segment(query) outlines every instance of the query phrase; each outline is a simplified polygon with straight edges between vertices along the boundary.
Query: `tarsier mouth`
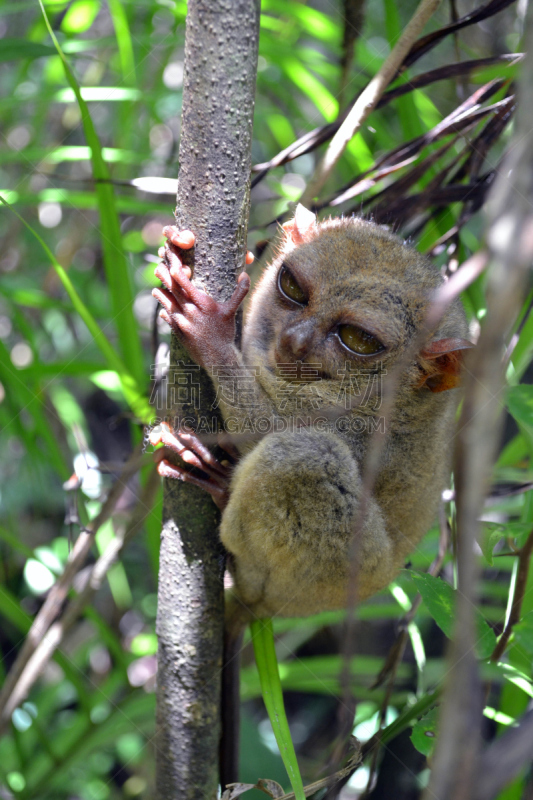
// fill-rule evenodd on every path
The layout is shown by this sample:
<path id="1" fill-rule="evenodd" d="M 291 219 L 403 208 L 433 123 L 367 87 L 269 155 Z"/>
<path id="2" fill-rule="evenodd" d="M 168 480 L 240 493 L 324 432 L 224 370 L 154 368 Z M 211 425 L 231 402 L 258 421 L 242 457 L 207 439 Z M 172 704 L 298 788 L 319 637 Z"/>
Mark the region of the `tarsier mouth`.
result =
<path id="1" fill-rule="evenodd" d="M 274 352 L 274 363 L 269 366 L 269 370 L 277 377 L 295 383 L 302 384 L 335 379 L 330 373 L 323 369 L 323 365 L 320 361 L 312 360 L 312 357 L 305 359 L 296 359 L 281 355 L 277 348 Z"/>

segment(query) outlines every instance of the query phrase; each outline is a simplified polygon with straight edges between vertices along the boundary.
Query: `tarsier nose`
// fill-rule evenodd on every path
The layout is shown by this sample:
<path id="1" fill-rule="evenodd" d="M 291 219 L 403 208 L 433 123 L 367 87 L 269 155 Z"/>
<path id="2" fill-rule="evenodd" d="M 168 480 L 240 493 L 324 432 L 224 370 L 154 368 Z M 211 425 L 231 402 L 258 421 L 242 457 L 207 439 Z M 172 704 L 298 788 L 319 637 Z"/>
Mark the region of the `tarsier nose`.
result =
<path id="1" fill-rule="evenodd" d="M 298 323 L 288 327 L 281 335 L 280 340 L 280 344 L 285 351 L 300 359 L 304 357 L 310 350 L 313 340 L 314 326 L 311 321 Z"/>

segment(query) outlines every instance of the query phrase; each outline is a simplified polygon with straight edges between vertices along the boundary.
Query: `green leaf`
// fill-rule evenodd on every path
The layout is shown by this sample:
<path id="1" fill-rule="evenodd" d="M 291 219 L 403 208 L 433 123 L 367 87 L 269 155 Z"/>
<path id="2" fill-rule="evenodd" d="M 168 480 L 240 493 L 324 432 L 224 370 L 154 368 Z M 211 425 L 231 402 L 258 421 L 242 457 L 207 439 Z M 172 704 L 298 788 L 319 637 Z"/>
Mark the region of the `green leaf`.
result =
<path id="1" fill-rule="evenodd" d="M 120 58 L 122 74 L 125 82 L 131 85 L 135 85 L 136 81 L 134 52 L 132 40 L 126 13 L 122 5 L 121 0 L 109 0 L 109 8 L 116 35 Z"/>
<path id="2" fill-rule="evenodd" d="M 251 624 L 251 632 L 256 660 L 260 678 L 264 702 L 267 709 L 278 747 L 295 795 L 295 800 L 305 800 L 303 785 L 285 712 L 276 656 L 275 651 L 272 624 L 271 619 L 257 620 Z"/>
<path id="3" fill-rule="evenodd" d="M 328 655 L 307 657 L 278 663 L 278 671 L 282 687 L 286 690 L 298 690 L 305 686 L 305 691 L 322 694 L 333 694 L 341 698 L 342 690 L 341 674 L 343 667 L 341 656 Z M 384 658 L 362 655 L 350 658 L 349 669 L 351 683 L 355 692 L 359 693 L 361 687 L 370 686 L 384 665 Z M 248 698 L 259 695 L 258 674 L 251 665 L 241 670 L 241 696 Z M 400 664 L 397 674 L 399 678 L 407 679 L 410 675 L 410 668 L 405 664 Z"/>
<path id="4" fill-rule="evenodd" d="M 9 352 L 0 339 L 0 381 L 7 390 L 17 398 L 16 404 L 18 409 L 24 408 L 31 415 L 35 428 L 27 443 L 29 456 L 43 457 L 35 440 L 38 435 L 47 446 L 46 456 L 50 465 L 66 480 L 68 473 L 68 468 L 62 452 L 45 416 L 42 392 L 34 391 L 18 373 L 19 372 L 12 364 Z M 20 411 L 17 411 L 17 419 Z"/>
<path id="5" fill-rule="evenodd" d="M 493 562 L 493 550 L 496 545 L 505 535 L 505 530 L 503 525 L 495 523 L 484 523 L 478 540 L 480 546 L 483 554 L 488 564 L 492 566 Z"/>
<path id="6" fill-rule="evenodd" d="M 448 638 L 452 638 L 454 625 L 455 614 L 456 592 L 451 586 L 441 579 L 425 574 L 417 573 L 410 570 L 410 574 L 415 585 L 424 600 L 429 612 L 437 624 Z"/>
<path id="7" fill-rule="evenodd" d="M 4 38 L 0 40 L 0 62 L 4 62 L 19 59 L 34 59 L 47 56 L 55 55 L 55 48 L 47 45 L 18 38 Z"/>
<path id="8" fill-rule="evenodd" d="M 30 616 L 21 608 L 17 600 L 16 596 L 5 587 L 0 586 L 0 615 L 6 618 L 20 630 L 24 634 L 28 632 L 31 626 L 32 621 Z"/>
<path id="9" fill-rule="evenodd" d="M 514 626 L 513 631 L 514 640 L 518 646 L 522 648 L 531 655 L 533 655 L 533 612 L 520 619 L 522 620 Z"/>
<path id="10" fill-rule="evenodd" d="M 530 447 L 533 451 L 533 386 L 521 384 L 521 385 L 510 387 L 507 391 L 506 400 L 507 408 L 518 424 L 522 432 L 527 439 Z"/>
<path id="11" fill-rule="evenodd" d="M 481 548 L 484 556 L 489 564 L 493 565 L 493 550 L 497 543 L 503 538 L 511 538 L 515 539 L 516 546 L 520 547 L 531 531 L 531 524 L 519 522 L 497 523 L 483 522 L 483 527 L 479 542 Z"/>
<path id="12" fill-rule="evenodd" d="M 109 86 L 96 86 L 94 87 L 80 87 L 78 93 L 72 88 L 64 88 L 57 92 L 54 98 L 57 102 L 66 103 L 71 103 L 81 99 L 86 102 L 117 102 L 137 100 L 143 96 L 140 90 L 133 88 Z M 91 136 L 86 138 L 90 140 Z"/>
<path id="13" fill-rule="evenodd" d="M 410 571 L 411 576 L 426 605 L 429 612 L 437 624 L 448 638 L 452 638 L 454 629 L 457 592 L 447 583 L 441 579 L 427 574 L 423 574 Z M 476 649 L 480 659 L 488 658 L 491 654 L 496 643 L 496 638 L 495 634 L 479 611 L 476 610 L 476 618 L 477 636 Z"/>
<path id="14" fill-rule="evenodd" d="M 307 69 L 302 65 L 301 61 L 296 58 L 287 57 L 282 60 L 281 66 L 286 74 L 304 94 L 306 94 L 318 110 L 328 122 L 332 122 L 336 117 L 338 113 L 338 102 L 325 86 Z"/>
<path id="15" fill-rule="evenodd" d="M 530 292 L 524 303 L 522 308 L 523 318 L 518 317 L 516 324 L 521 326 L 517 341 L 512 353 L 511 362 L 509 365 L 507 374 L 509 379 L 512 384 L 516 384 L 520 379 L 529 365 L 533 355 L 533 315 L 529 311 L 533 297 L 533 292 Z"/>
<path id="16" fill-rule="evenodd" d="M 19 204 L 35 207 L 35 203 L 46 202 L 56 202 L 68 204 L 79 209 L 93 209 L 98 208 L 98 203 L 95 193 L 51 188 L 33 194 L 27 193 L 23 194 L 13 190 L 0 190 L 5 199 L 12 205 Z M 120 196 L 116 202 L 116 209 L 122 213 L 144 214 L 160 212 L 167 215 L 170 221 L 172 217 L 168 204 L 149 202 L 132 197 Z"/>
<path id="17" fill-rule="evenodd" d="M 290 122 L 285 115 L 276 113 L 270 113 L 266 119 L 267 124 L 275 138 L 277 143 L 280 148 L 285 148 L 294 142 L 295 136 L 293 128 Z"/>
<path id="18" fill-rule="evenodd" d="M 69 277 L 40 236 L 18 213 L 11 208 L 13 212 L 39 242 L 45 251 L 70 298 L 74 308 L 87 327 L 107 361 L 111 369 L 119 374 L 125 398 L 134 412 L 143 420 L 149 420 L 152 415 L 152 410 L 134 378 L 128 371 L 119 357 L 76 291 Z M 0 194 L 0 201 L 5 205 L 9 205 Z"/>
<path id="19" fill-rule="evenodd" d="M 400 733 L 411 725 L 412 721 L 418 718 L 428 710 L 439 699 L 441 690 L 437 689 L 435 691 L 425 695 L 415 703 L 406 707 L 404 711 L 389 725 L 382 730 L 380 736 L 381 743 L 385 744 L 395 738 Z"/>
<path id="20" fill-rule="evenodd" d="M 51 148 L 47 147 L 28 147 L 21 151 L 7 151 L 0 152 L 0 164 L 34 161 L 44 161 L 50 164 L 55 164 L 67 161 L 77 162 L 91 159 L 91 151 L 89 147 L 82 145 L 66 145 Z M 109 163 L 140 164 L 146 158 L 146 154 L 118 148 L 104 147 L 102 153 L 104 160 Z"/>
<path id="21" fill-rule="evenodd" d="M 76 0 L 69 8 L 62 21 L 61 28 L 65 33 L 80 33 L 89 29 L 92 25 L 98 13 L 100 5 L 99 0 Z"/>
<path id="22" fill-rule="evenodd" d="M 140 656 L 153 655 L 157 653 L 157 635 L 150 633 L 142 633 L 135 636 L 132 641 L 130 647 L 132 654 L 136 656 Z"/>
<path id="23" fill-rule="evenodd" d="M 411 736 L 411 741 L 416 749 L 427 757 L 432 751 L 435 744 L 437 720 L 439 711 L 438 707 L 434 707 L 414 725 Z"/>
<path id="24" fill-rule="evenodd" d="M 87 143 L 91 149 L 91 158 L 100 218 L 101 238 L 104 257 L 104 265 L 112 303 L 113 319 L 119 339 L 122 358 L 136 382 L 141 386 L 145 378 L 143 352 L 141 347 L 138 328 L 133 312 L 133 287 L 123 247 L 119 220 L 112 186 L 108 169 L 102 154 L 102 149 L 87 106 L 75 77 L 66 59 L 48 19 L 42 0 L 38 0 L 47 28 L 62 62 L 66 78 L 76 98 L 81 114 L 82 123 Z"/>

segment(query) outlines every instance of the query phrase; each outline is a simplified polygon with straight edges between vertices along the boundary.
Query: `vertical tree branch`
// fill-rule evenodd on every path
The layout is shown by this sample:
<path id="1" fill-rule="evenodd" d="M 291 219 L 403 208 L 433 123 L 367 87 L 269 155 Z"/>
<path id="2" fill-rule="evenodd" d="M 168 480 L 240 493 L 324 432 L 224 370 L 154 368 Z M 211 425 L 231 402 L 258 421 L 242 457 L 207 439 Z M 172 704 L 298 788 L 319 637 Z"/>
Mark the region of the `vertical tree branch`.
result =
<path id="1" fill-rule="evenodd" d="M 189 0 L 186 29 L 182 124 L 179 160 L 179 184 L 176 214 L 177 226 L 193 230 L 197 238 L 193 259 L 194 281 L 218 300 L 227 300 L 234 289 L 236 270 L 244 266 L 248 214 L 251 161 L 251 141 L 259 24 L 259 0 Z M 157 717 L 157 800 L 216 798 L 218 779 L 218 749 L 220 734 L 220 690 L 223 632 L 223 560 L 217 532 L 219 515 L 209 496 L 192 485 L 166 481 L 165 489 L 159 583 L 157 630 L 159 639 Z M 189 379 L 187 403 L 180 410 L 198 421 L 205 417 L 212 428 L 214 398 L 209 377 L 193 368 L 184 371 Z M 176 386 L 176 364 L 192 363 L 176 338 L 172 336 L 169 388 Z"/>
<path id="2" fill-rule="evenodd" d="M 488 274 L 487 313 L 477 348 L 467 360 L 465 399 L 460 420 L 456 456 L 456 480 L 459 582 L 456 633 L 449 652 L 447 682 L 443 701 L 439 736 L 431 780 L 424 797 L 430 799 L 465 800 L 476 796 L 475 788 L 480 778 L 481 704 L 479 694 L 479 678 L 474 656 L 475 633 L 473 616 L 476 572 L 474 545 L 479 526 L 478 519 L 487 490 L 500 432 L 503 379 L 502 341 L 511 328 L 521 305 L 533 256 L 533 213 L 530 199 L 533 195 L 533 53 L 527 52 L 520 87 L 520 102 L 516 128 L 509 153 L 498 177 L 488 205 L 490 224 L 488 238 L 491 262 Z M 533 32 L 533 9 L 529 5 L 526 22 L 526 40 L 530 43 Z"/>

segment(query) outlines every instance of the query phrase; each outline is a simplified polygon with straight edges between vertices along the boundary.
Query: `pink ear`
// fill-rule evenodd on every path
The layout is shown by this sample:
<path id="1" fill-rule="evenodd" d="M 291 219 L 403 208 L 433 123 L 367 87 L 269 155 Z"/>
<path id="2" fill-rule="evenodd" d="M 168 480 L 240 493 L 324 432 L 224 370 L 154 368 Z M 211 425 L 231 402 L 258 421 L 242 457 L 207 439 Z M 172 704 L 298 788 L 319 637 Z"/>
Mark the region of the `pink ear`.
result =
<path id="1" fill-rule="evenodd" d="M 309 235 L 315 231 L 317 222 L 316 216 L 302 205 L 298 204 L 293 219 L 283 224 L 283 228 L 285 232 L 292 240 L 295 245 L 301 244 L 309 238 Z"/>
<path id="2" fill-rule="evenodd" d="M 463 363 L 464 351 L 475 346 L 470 341 L 460 338 L 446 338 L 440 340 L 429 342 L 420 353 L 419 364 L 423 373 L 417 388 L 425 387 L 434 392 L 440 392 L 457 387 L 460 383 L 460 374 Z"/>

